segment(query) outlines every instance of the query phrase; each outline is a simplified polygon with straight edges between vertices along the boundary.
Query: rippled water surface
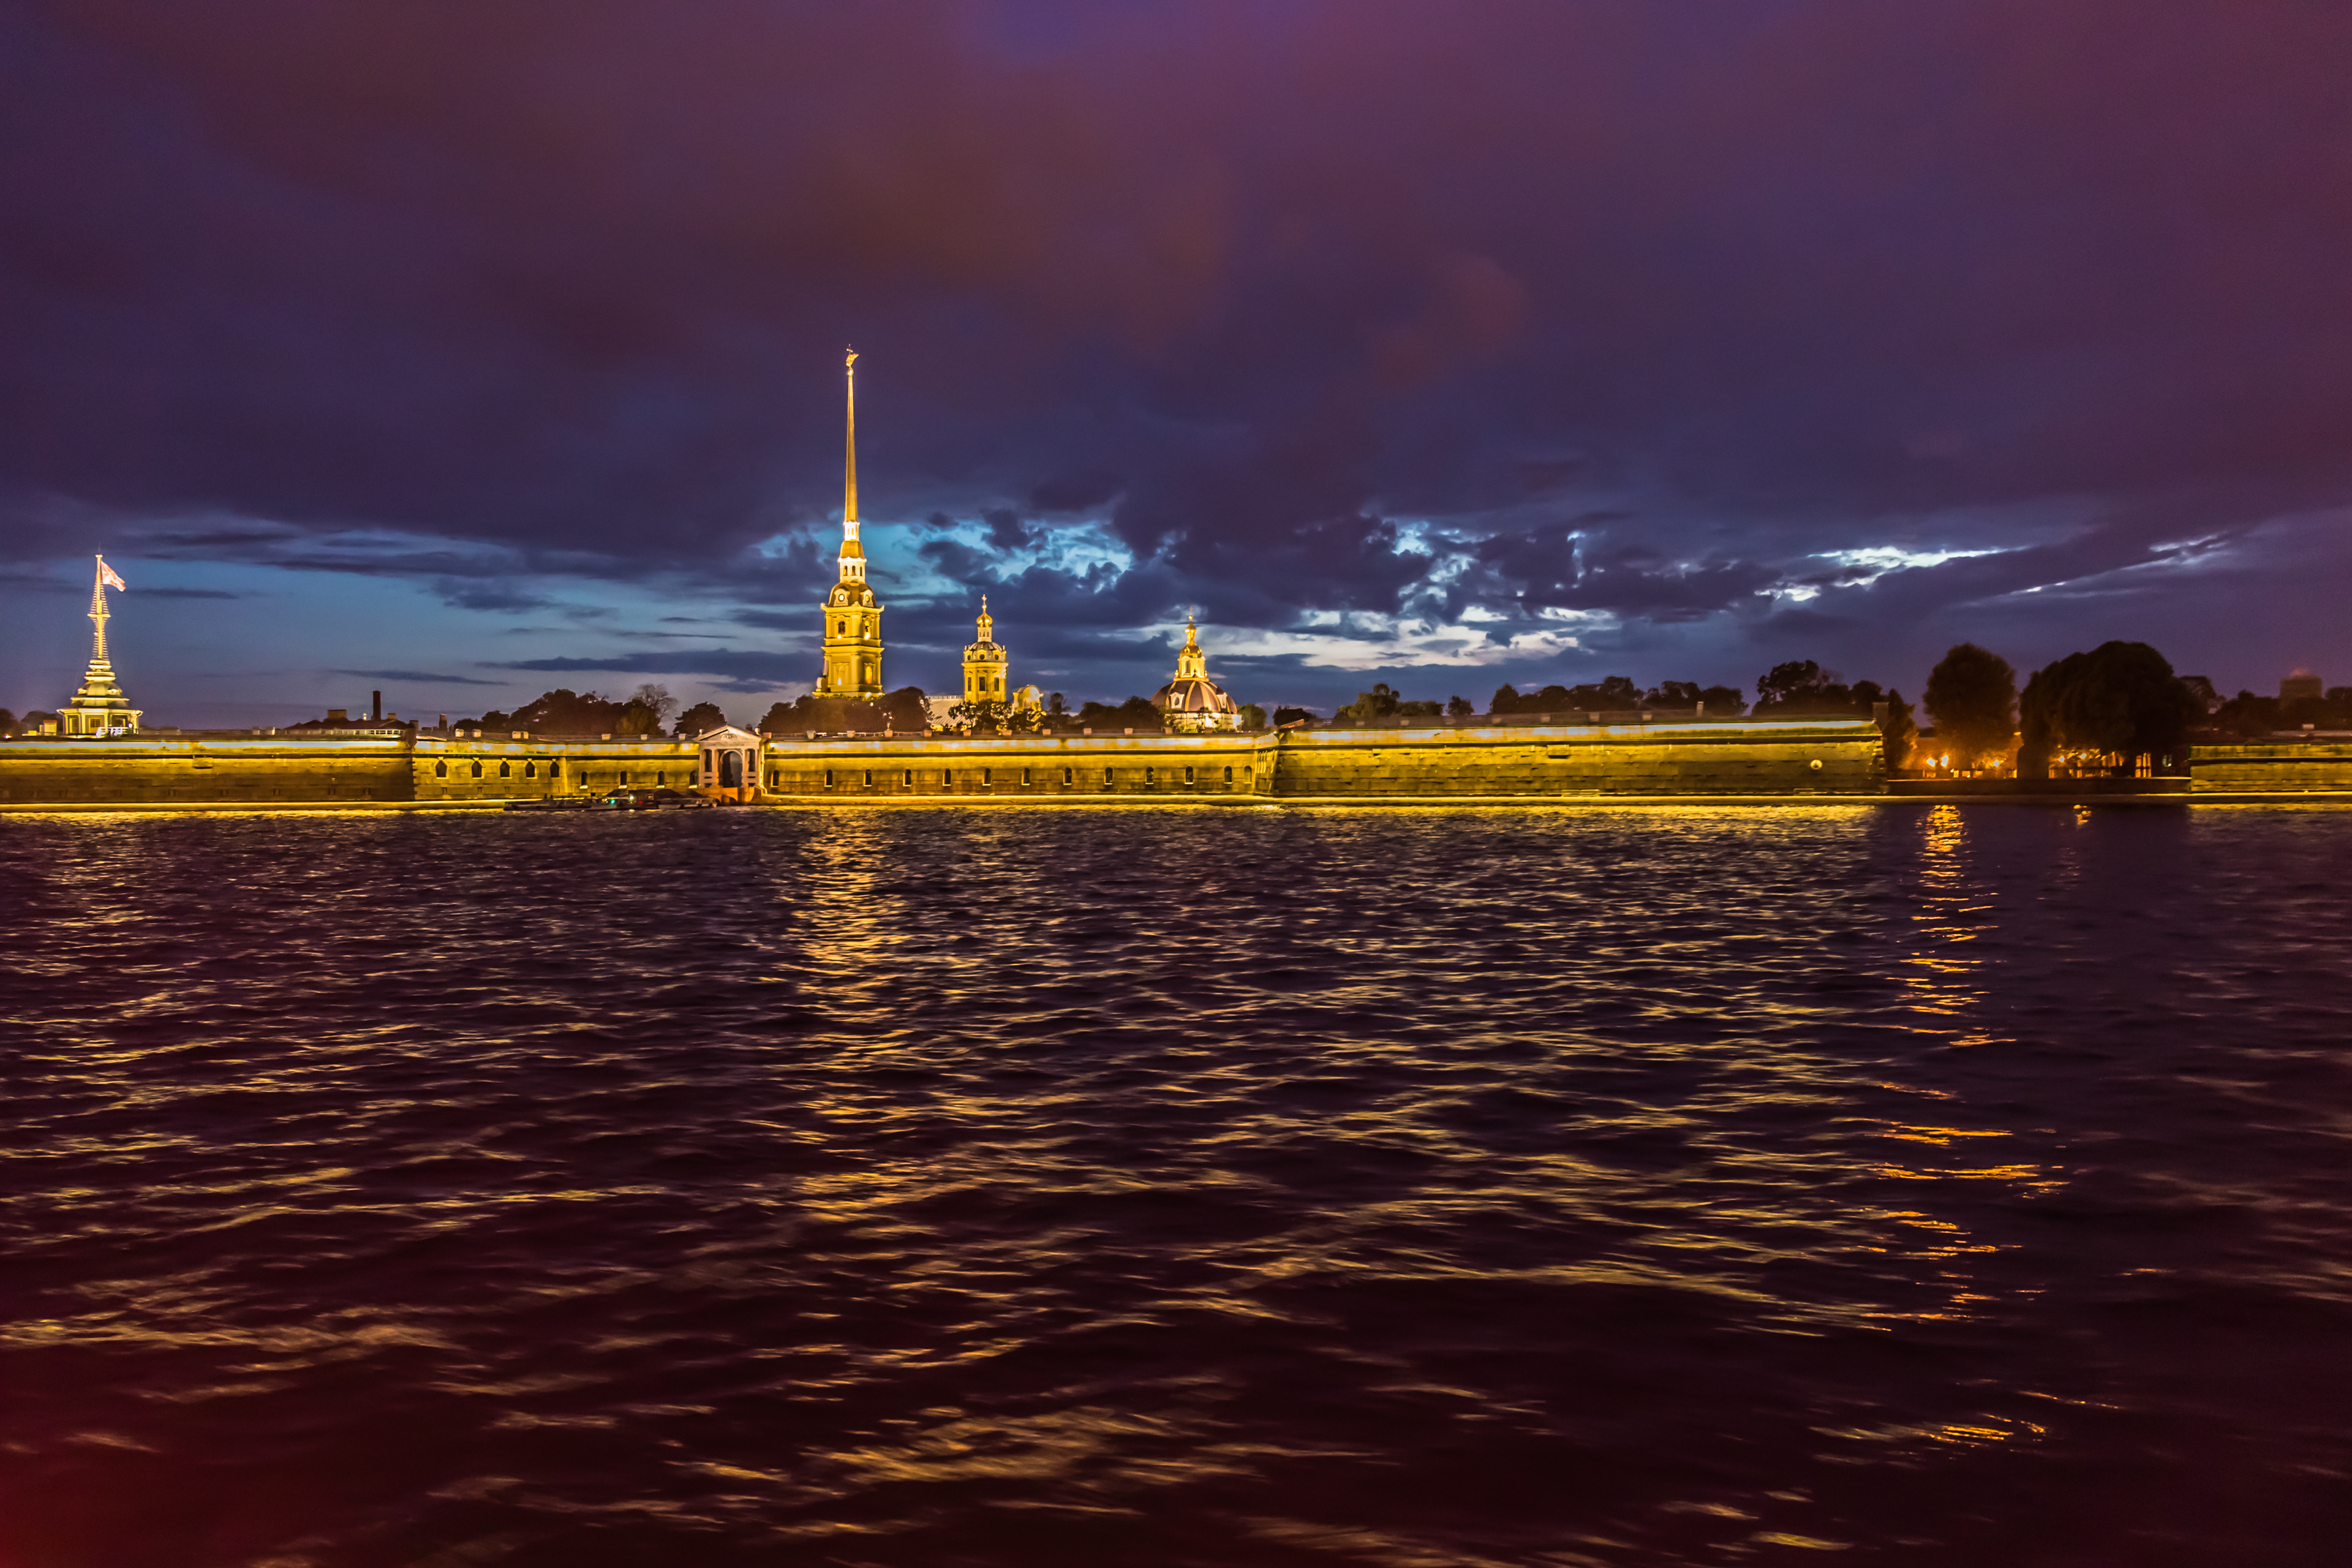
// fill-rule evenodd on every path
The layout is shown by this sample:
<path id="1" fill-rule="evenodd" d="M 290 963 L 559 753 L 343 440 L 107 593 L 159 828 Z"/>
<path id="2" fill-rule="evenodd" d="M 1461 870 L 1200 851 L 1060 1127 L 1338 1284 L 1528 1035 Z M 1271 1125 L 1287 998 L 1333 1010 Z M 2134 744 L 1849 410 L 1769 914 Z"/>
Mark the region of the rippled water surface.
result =
<path id="1" fill-rule="evenodd" d="M 57 817 L 1 820 L 0 1568 L 600 1568 L 600 1564 L 1223 1564 L 2324 1563 L 2352 1556 L 2352 813 L 1854 806 L 1444 812 L 940 810 L 478 816 Z"/>

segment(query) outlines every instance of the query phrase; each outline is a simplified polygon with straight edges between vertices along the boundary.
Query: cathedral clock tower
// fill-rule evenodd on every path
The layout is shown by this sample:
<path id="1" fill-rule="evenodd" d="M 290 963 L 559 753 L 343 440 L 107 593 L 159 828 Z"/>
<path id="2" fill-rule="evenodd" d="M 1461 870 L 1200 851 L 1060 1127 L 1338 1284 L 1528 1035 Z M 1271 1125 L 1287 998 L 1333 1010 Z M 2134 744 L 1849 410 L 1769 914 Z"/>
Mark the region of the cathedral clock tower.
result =
<path id="1" fill-rule="evenodd" d="M 866 581 L 865 554 L 859 540 L 855 447 L 854 363 L 857 355 L 852 351 L 846 360 L 848 388 L 844 533 L 839 560 L 839 578 L 824 603 L 823 670 L 814 696 L 874 700 L 883 696 L 880 619 L 883 609 Z"/>

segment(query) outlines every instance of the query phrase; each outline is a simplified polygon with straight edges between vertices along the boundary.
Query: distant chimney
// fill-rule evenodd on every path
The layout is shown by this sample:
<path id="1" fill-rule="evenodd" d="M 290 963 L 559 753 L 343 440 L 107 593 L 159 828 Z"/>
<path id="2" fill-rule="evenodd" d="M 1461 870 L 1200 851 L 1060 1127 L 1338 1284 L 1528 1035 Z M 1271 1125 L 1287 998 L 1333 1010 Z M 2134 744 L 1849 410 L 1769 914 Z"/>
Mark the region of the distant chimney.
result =
<path id="1" fill-rule="evenodd" d="M 372 721 L 381 721 L 383 715 L 381 689 L 372 691 Z"/>
<path id="2" fill-rule="evenodd" d="M 446 713 L 439 715 L 439 728 L 444 731 L 447 730 L 449 726 L 448 716 Z"/>

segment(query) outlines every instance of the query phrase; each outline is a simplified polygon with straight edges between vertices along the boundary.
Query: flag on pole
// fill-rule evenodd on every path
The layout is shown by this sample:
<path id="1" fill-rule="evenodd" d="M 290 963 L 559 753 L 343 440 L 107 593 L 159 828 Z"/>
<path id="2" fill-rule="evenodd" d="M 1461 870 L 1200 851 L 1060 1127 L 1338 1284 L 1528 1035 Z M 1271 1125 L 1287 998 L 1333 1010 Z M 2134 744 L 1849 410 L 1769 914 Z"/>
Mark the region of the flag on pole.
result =
<path id="1" fill-rule="evenodd" d="M 118 574 L 104 563 L 102 556 L 97 558 L 100 579 L 104 584 L 116 589 L 127 591 L 127 584 Z"/>

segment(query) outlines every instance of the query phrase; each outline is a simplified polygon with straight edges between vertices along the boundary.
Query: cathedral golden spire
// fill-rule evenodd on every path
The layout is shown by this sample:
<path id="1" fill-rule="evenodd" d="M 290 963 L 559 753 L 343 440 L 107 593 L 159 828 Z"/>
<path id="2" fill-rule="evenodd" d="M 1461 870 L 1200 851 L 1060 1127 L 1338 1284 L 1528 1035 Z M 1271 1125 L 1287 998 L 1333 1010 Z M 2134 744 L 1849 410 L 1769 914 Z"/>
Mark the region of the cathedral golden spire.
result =
<path id="1" fill-rule="evenodd" d="M 882 645 L 878 620 L 882 611 L 866 579 L 866 563 L 859 538 L 855 439 L 855 350 L 849 350 L 845 356 L 846 415 L 843 537 L 839 558 L 839 577 L 824 604 L 824 671 L 815 687 L 814 695 L 870 700 L 882 695 Z"/>
<path id="2" fill-rule="evenodd" d="M 846 353 L 845 365 L 847 394 L 845 495 L 845 543 L 857 541 L 858 524 L 855 438 L 855 402 L 854 368 L 857 353 L 853 349 Z"/>

